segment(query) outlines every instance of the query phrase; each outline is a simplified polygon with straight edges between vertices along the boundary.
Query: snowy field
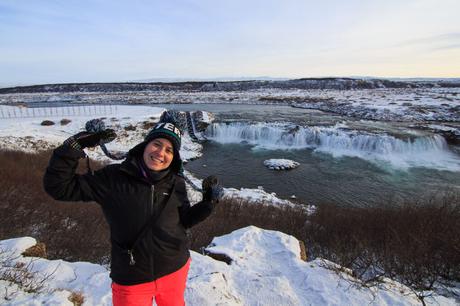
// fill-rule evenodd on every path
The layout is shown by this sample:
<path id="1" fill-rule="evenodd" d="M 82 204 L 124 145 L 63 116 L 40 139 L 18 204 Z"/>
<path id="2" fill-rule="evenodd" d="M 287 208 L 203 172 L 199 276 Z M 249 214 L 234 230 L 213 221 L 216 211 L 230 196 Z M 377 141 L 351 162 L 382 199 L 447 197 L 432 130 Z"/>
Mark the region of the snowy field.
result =
<path id="1" fill-rule="evenodd" d="M 315 89 L 311 90 L 291 89 L 264 89 L 256 90 L 200 92 L 188 91 L 157 91 L 108 93 L 98 92 L 54 93 L 38 93 L 4 94 L 0 95 L 0 104 L 29 103 L 69 103 L 88 103 L 92 104 L 105 103 L 145 104 L 174 103 L 221 103 L 244 104 L 281 104 L 313 109 L 317 109 L 362 119 L 397 121 L 431 121 L 460 122 L 460 88 L 438 88 L 393 88 L 350 90 Z"/>
<path id="2" fill-rule="evenodd" d="M 347 269 L 337 272 L 325 268 L 325 266 L 340 268 L 332 263 L 321 259 L 302 261 L 299 241 L 293 237 L 279 232 L 266 230 L 251 226 L 243 228 L 221 237 L 216 237 L 207 249 L 209 253 L 225 255 L 232 262 L 229 264 L 192 251 L 192 260 L 185 296 L 187 305 L 195 306 L 218 305 L 388 305 L 422 305 L 410 289 L 386 278 L 379 287 L 367 288 L 358 286 L 359 281 L 353 277 Z M 73 305 L 69 299 L 72 293 L 79 293 L 84 299 L 84 305 L 111 305 L 111 283 L 107 269 L 102 266 L 85 262 L 70 262 L 22 256 L 23 251 L 36 244 L 35 239 L 28 237 L 0 241 L 2 267 L 0 273 L 7 271 L 19 271 L 25 267 L 30 273 L 28 280 L 33 285 L 45 279 L 44 287 L 38 292 L 26 292 L 21 286 L 5 281 L 0 281 L 0 299 L 3 305 Z M 455 300 L 435 295 L 424 300 L 429 305 L 458 305 Z"/>

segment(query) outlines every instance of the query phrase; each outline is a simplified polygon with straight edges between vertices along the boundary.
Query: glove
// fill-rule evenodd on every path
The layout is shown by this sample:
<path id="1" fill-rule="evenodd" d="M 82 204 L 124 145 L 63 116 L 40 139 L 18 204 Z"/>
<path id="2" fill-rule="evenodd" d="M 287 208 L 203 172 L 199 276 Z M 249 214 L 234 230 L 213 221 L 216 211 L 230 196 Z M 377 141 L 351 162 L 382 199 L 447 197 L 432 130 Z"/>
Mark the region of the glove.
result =
<path id="1" fill-rule="evenodd" d="M 64 144 L 78 150 L 81 150 L 85 148 L 93 147 L 113 141 L 117 136 L 113 129 L 108 129 L 96 133 L 90 132 L 81 132 L 67 139 Z"/>
<path id="2" fill-rule="evenodd" d="M 216 176 L 209 176 L 204 179 L 202 183 L 203 195 L 203 200 L 206 201 L 210 201 L 217 204 L 222 197 L 224 193 L 223 187 L 220 185 Z"/>

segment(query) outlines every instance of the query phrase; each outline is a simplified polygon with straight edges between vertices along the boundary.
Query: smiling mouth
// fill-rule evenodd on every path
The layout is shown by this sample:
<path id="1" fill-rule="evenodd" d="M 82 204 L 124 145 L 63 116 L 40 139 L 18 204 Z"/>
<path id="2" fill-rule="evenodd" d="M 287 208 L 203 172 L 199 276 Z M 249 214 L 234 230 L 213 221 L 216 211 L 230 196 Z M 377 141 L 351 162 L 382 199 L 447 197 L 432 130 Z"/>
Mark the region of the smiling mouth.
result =
<path id="1" fill-rule="evenodd" d="M 158 163 L 163 163 L 163 160 L 160 159 L 153 156 L 150 156 L 151 161 Z"/>

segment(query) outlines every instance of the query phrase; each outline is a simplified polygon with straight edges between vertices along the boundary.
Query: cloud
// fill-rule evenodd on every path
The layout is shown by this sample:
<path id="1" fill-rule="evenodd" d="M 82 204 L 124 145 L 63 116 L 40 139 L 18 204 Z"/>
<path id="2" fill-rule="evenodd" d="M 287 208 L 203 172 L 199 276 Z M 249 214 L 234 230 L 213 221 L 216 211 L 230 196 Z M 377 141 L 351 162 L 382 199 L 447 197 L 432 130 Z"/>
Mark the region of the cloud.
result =
<path id="1" fill-rule="evenodd" d="M 394 45 L 395 47 L 418 46 L 423 46 L 437 44 L 460 44 L 460 32 L 455 32 L 453 33 L 447 33 L 431 36 L 414 39 L 412 39 L 400 42 Z"/>

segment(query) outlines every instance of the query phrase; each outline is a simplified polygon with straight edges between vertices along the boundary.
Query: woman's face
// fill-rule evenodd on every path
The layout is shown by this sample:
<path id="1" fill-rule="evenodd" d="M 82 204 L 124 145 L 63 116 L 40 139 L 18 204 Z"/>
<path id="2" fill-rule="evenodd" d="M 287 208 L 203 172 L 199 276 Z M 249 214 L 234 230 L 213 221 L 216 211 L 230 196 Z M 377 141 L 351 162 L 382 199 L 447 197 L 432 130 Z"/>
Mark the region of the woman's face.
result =
<path id="1" fill-rule="evenodd" d="M 162 138 L 156 138 L 148 143 L 145 148 L 143 155 L 143 159 L 145 163 L 150 170 L 159 171 L 164 170 L 169 167 L 172 161 L 174 156 L 174 152 L 172 143 L 168 139 Z"/>

